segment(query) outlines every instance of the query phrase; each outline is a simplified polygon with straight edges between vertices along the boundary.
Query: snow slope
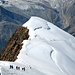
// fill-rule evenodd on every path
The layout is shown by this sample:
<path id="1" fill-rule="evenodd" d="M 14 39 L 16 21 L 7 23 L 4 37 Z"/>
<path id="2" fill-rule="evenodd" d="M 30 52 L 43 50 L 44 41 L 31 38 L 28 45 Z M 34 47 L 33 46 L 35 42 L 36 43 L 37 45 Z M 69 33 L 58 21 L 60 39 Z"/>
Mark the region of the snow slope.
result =
<path id="1" fill-rule="evenodd" d="M 0 61 L 0 71 L 1 75 L 46 75 L 37 70 L 33 68 L 31 70 L 30 67 L 28 65 L 18 64 L 20 63 L 10 62 Z M 13 69 L 9 67 L 11 66 L 9 65 L 13 65 Z M 16 69 L 16 66 L 20 67 L 20 69 Z M 25 67 L 25 71 L 21 69 L 23 68 Z"/>
<path id="2" fill-rule="evenodd" d="M 33 17 L 35 16 L 31 17 L 29 21 L 24 24 L 23 27 L 27 27 L 29 30 L 29 34 L 30 36 L 28 40 L 24 40 L 23 43 L 22 49 L 21 50 L 18 56 L 17 55 L 17 60 L 14 62 L 7 62 L 1 61 L 0 63 L 2 75 L 11 75 L 13 73 L 14 73 L 13 75 L 75 75 L 75 58 L 74 60 L 75 56 L 75 45 L 74 47 L 75 41 L 75 37 L 74 37 L 62 30 L 57 27 L 51 23 L 45 20 L 38 17 Z M 20 66 L 21 70 L 25 65 L 26 70 L 24 71 L 20 70 L 16 70 L 16 65 Z M 14 67 L 14 69 L 9 69 L 9 66 L 12 64 Z M 3 74 L 6 73 L 8 74 Z M 4 65 L 5 64 L 7 65 Z M 11 71 L 11 74 L 10 73 Z"/>
<path id="3" fill-rule="evenodd" d="M 74 72 L 75 68 L 75 45 L 74 47 L 75 42 L 75 38 L 69 34 L 62 30 L 57 27 L 51 23 L 50 23 L 47 21 L 37 17 L 31 17 L 29 21 L 24 24 L 23 27 L 27 27 L 29 30 L 29 36 L 30 34 L 29 40 L 24 40 L 23 42 L 23 46 L 21 50 L 19 55 L 18 56 L 18 60 L 17 58 L 16 62 L 19 62 L 23 64 L 28 63 L 35 68 L 47 75 L 75 75 L 75 70 Z"/>

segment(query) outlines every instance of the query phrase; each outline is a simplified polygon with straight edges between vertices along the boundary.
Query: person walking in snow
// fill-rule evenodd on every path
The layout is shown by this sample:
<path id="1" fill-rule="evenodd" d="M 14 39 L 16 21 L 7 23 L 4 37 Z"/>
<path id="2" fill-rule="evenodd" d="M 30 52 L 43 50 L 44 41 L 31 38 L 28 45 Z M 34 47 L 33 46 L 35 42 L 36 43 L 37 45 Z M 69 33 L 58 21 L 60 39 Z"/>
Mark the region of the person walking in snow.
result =
<path id="1" fill-rule="evenodd" d="M 13 69 L 13 65 L 10 65 L 10 69 Z"/>
<path id="2" fill-rule="evenodd" d="M 24 68 L 21 69 L 25 71 L 25 66 Z"/>
<path id="3" fill-rule="evenodd" d="M 20 67 L 16 66 L 16 69 L 19 70 L 20 70 Z"/>

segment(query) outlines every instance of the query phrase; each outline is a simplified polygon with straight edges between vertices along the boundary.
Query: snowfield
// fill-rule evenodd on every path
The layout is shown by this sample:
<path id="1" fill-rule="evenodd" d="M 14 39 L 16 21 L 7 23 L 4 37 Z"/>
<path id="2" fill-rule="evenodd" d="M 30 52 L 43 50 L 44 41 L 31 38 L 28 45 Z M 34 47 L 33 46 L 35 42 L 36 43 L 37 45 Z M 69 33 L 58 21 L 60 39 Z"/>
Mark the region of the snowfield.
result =
<path id="1" fill-rule="evenodd" d="M 75 75 L 75 47 L 75 37 L 72 36 L 66 32 L 57 27 L 51 23 L 45 20 L 38 17 L 33 17 L 35 16 L 31 17 L 29 21 L 26 22 L 23 26 L 23 27 L 27 27 L 29 30 L 29 34 L 30 36 L 28 40 L 24 40 L 23 43 L 22 49 L 21 50 L 18 56 L 17 55 L 17 60 L 14 62 L 7 62 L 1 61 L 0 64 L 1 69 L 0 71 L 2 74 L 3 75 Z M 16 66 L 19 66 L 20 68 L 20 70 L 18 70 L 17 71 Z M 10 65 L 13 65 L 14 68 L 12 69 L 10 69 Z M 22 69 L 25 65 L 25 71 L 22 70 Z"/>

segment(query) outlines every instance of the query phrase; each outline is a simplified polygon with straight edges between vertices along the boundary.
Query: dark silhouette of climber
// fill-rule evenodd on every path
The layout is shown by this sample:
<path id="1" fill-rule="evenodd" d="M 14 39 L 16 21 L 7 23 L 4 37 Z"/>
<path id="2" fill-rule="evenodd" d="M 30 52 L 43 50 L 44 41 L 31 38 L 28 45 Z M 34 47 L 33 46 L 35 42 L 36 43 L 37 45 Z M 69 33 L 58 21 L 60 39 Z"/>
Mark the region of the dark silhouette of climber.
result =
<path id="1" fill-rule="evenodd" d="M 16 69 L 19 70 L 20 70 L 20 67 L 16 66 Z"/>
<path id="2" fill-rule="evenodd" d="M 25 66 L 24 68 L 21 69 L 25 71 Z"/>
<path id="3" fill-rule="evenodd" d="M 10 69 L 13 69 L 13 65 L 10 65 Z"/>

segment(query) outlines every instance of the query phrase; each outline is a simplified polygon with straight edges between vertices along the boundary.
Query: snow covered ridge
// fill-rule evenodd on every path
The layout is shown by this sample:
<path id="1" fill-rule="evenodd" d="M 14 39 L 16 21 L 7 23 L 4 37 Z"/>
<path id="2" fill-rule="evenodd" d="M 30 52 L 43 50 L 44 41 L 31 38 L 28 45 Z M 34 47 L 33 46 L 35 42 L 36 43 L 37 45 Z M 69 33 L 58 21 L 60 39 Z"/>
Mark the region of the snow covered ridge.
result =
<path id="1" fill-rule="evenodd" d="M 18 56 L 18 60 L 17 58 L 16 62 L 24 63 L 22 64 L 27 63 L 28 63 L 35 68 L 47 75 L 75 75 L 75 70 L 74 72 L 75 66 L 75 45 L 74 47 L 75 41 L 75 37 L 72 36 L 66 32 L 60 29 L 51 23 L 45 20 L 38 17 L 33 17 L 35 16 L 31 17 L 29 21 L 24 24 L 23 27 L 27 27 L 29 30 L 29 36 L 30 34 L 29 40 L 25 40 L 23 41 L 23 45 L 19 55 Z"/>
<path id="2" fill-rule="evenodd" d="M 45 20 L 38 17 L 33 17 L 35 16 L 31 17 L 29 21 L 24 24 L 23 27 L 27 27 L 29 30 L 29 34 L 30 36 L 28 40 L 24 40 L 23 43 L 22 49 L 21 50 L 18 56 L 17 55 L 17 60 L 14 62 L 8 62 L 0 61 L 0 71 L 2 74 L 3 75 L 13 75 L 11 74 L 16 75 L 75 75 L 75 47 L 75 37 L 74 37 L 66 32 L 60 29 L 51 23 Z M 16 65 L 18 68 L 20 69 L 16 69 Z M 25 71 L 24 69 L 25 66 Z M 22 69 L 23 67 L 23 71 Z"/>

